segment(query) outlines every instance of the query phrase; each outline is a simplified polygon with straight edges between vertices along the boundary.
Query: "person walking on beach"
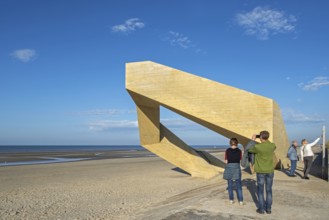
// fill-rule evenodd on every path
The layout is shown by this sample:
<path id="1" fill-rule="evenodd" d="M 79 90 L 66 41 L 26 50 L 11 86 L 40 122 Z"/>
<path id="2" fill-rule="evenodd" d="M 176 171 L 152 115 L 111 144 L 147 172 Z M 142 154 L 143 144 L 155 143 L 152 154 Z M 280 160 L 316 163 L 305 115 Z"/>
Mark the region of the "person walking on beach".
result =
<path id="1" fill-rule="evenodd" d="M 310 143 L 305 139 L 302 140 L 301 143 L 302 144 L 300 152 L 301 156 L 301 159 L 304 163 L 304 179 L 309 179 L 309 176 L 308 176 L 311 170 L 312 165 L 313 161 L 314 154 L 312 150 L 312 147 L 316 145 L 319 142 L 320 138 L 319 136 L 314 142 Z"/>
<path id="2" fill-rule="evenodd" d="M 228 148 L 225 152 L 225 162 L 226 164 L 223 178 L 228 181 L 228 189 L 230 204 L 234 204 L 233 183 L 235 180 L 236 186 L 237 197 L 240 205 L 244 205 L 243 200 L 242 186 L 241 179 L 241 172 L 240 163 L 242 156 L 242 152 L 238 147 L 238 140 L 235 138 L 231 138 L 229 144 L 230 142 L 230 148 Z"/>
<path id="3" fill-rule="evenodd" d="M 297 151 L 298 144 L 297 141 L 292 141 L 292 145 L 290 146 L 288 150 L 287 157 L 289 158 L 290 162 L 290 171 L 289 176 L 292 177 L 296 177 L 295 172 L 297 165 L 298 158 Z"/>
<path id="4" fill-rule="evenodd" d="M 274 143 L 272 143 L 268 140 L 270 135 L 268 131 L 261 131 L 259 135 L 253 135 L 251 140 L 256 140 L 256 138 L 260 138 L 260 144 L 256 144 L 247 151 L 255 154 L 255 161 L 254 168 L 256 173 L 257 179 L 258 209 L 255 211 L 260 214 L 265 214 L 263 213 L 271 214 L 272 200 L 272 188 L 274 175 L 274 171 L 273 158 L 276 147 Z M 264 186 L 265 184 L 266 198 L 265 202 L 264 195 Z"/>

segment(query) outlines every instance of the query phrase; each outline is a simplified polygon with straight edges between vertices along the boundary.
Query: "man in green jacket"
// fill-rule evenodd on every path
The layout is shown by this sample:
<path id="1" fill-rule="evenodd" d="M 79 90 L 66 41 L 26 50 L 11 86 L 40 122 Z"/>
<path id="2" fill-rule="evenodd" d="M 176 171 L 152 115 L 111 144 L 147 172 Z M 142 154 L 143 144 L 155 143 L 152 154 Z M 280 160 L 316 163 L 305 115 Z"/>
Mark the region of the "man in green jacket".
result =
<path id="1" fill-rule="evenodd" d="M 263 131 L 258 135 L 253 135 L 251 140 L 256 140 L 256 138 L 260 138 L 260 144 L 256 144 L 247 151 L 255 155 L 254 171 L 255 170 L 257 177 L 258 203 L 258 208 L 256 211 L 257 213 L 262 214 L 266 213 L 271 214 L 272 198 L 272 189 L 274 173 L 273 158 L 276 147 L 274 143 L 272 143 L 268 140 L 270 135 L 268 131 Z M 264 184 L 265 186 L 266 196 L 266 200 L 264 203 Z"/>

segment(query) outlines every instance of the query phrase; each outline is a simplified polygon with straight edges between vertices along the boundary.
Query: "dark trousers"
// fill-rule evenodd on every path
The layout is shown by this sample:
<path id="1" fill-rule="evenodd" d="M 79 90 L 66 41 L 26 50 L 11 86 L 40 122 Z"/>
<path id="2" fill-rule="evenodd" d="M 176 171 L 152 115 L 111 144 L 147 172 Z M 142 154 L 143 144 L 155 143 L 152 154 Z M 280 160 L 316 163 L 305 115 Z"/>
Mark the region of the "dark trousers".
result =
<path id="1" fill-rule="evenodd" d="M 309 173 L 310 173 L 313 161 L 313 156 L 307 156 L 303 158 L 304 162 L 304 177 L 308 177 Z"/>
<path id="2" fill-rule="evenodd" d="M 257 173 L 257 177 L 258 203 L 258 209 L 262 211 L 271 211 L 272 203 L 272 187 L 273 183 L 274 173 L 263 174 Z M 264 188 L 265 190 L 266 195 L 266 199 L 265 201 L 264 194 Z"/>

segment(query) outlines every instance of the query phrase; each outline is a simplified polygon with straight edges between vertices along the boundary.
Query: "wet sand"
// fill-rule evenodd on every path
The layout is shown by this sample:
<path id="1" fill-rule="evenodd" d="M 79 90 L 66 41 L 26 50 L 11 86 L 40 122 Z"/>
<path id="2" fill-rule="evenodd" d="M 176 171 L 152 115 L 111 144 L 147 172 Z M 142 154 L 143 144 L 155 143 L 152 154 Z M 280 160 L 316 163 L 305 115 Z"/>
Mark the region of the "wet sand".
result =
<path id="1" fill-rule="evenodd" d="M 81 151 L 49 152 L 28 152 L 0 153 L 0 166 L 7 166 L 23 164 L 38 164 L 39 162 L 44 163 L 65 162 L 85 160 L 115 159 L 116 158 L 129 158 L 152 157 L 157 156 L 147 150 L 110 150 L 106 151 Z M 224 151 L 224 149 L 202 148 L 203 151 L 206 151 L 211 153 L 222 152 Z"/>
<path id="2" fill-rule="evenodd" d="M 33 164 L 33 162 L 44 161 L 48 161 L 48 163 L 51 163 L 53 159 L 59 158 L 69 160 L 97 160 L 102 159 L 125 158 L 149 157 L 154 157 L 155 155 L 148 151 L 144 150 L 132 150 L 130 151 L 126 150 L 122 151 L 116 150 L 115 151 L 93 152 L 88 151 L 84 152 L 42 152 L 38 153 L 34 152 L 22 153 L 5 153 L 1 154 L 0 159 L 0 166 L 9 166 L 15 163 L 20 162 L 24 162 L 28 163 Z"/>

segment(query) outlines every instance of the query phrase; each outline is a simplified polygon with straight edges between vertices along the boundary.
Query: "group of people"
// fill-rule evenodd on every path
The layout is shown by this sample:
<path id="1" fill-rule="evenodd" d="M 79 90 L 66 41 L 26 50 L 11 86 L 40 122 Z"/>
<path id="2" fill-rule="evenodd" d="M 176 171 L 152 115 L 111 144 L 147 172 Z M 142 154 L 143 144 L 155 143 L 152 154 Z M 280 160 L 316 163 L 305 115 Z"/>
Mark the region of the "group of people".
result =
<path id="1" fill-rule="evenodd" d="M 271 214 L 272 202 L 272 189 L 274 174 L 274 152 L 276 148 L 275 144 L 269 141 L 270 135 L 268 131 L 261 131 L 259 135 L 253 135 L 250 142 L 244 147 L 244 154 L 238 147 L 239 142 L 238 142 L 237 138 L 230 138 L 230 147 L 225 152 L 225 161 L 226 165 L 223 177 L 227 181 L 228 185 L 227 189 L 228 191 L 230 204 L 234 204 L 233 185 L 235 181 L 236 186 L 237 198 L 240 205 L 244 205 L 242 188 L 241 173 L 241 165 L 245 167 L 249 165 L 252 173 L 256 172 L 257 185 L 258 205 L 256 212 L 260 214 Z M 312 148 L 321 139 L 319 138 L 312 143 L 308 143 L 306 139 L 302 139 L 301 153 L 301 158 L 304 163 L 304 179 L 309 179 L 308 175 L 311 169 L 314 155 Z M 298 159 L 297 149 L 298 145 L 297 141 L 293 141 L 291 146 L 289 148 L 287 155 L 291 162 L 291 167 L 289 175 L 294 177 Z M 255 142 L 258 138 L 260 143 Z M 264 192 L 265 192 L 266 198 L 265 200 Z"/>
<path id="2" fill-rule="evenodd" d="M 302 162 L 303 160 L 304 166 L 304 174 L 303 178 L 308 180 L 309 178 L 309 173 L 310 173 L 313 161 L 314 155 L 312 148 L 314 146 L 319 142 L 320 138 L 319 136 L 314 142 L 310 143 L 305 139 L 304 138 L 301 142 L 300 153 Z M 299 161 L 299 157 L 297 152 L 298 142 L 296 141 L 292 141 L 292 145 L 289 147 L 287 155 L 290 161 L 290 171 L 289 176 L 292 177 L 296 177 L 295 173 L 297 165 L 297 161 Z"/>

